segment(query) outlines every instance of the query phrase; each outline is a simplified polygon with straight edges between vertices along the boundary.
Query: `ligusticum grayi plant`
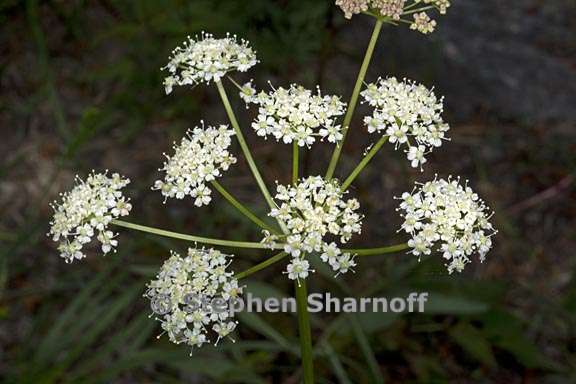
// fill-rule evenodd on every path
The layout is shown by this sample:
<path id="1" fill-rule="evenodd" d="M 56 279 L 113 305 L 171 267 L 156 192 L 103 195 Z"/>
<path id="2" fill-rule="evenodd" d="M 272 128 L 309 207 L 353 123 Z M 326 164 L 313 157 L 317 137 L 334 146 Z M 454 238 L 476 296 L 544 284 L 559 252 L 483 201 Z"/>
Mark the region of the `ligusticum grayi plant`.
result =
<path id="1" fill-rule="evenodd" d="M 287 259 L 284 275 L 294 281 L 301 346 L 302 374 L 304 383 L 313 383 L 312 344 L 306 300 L 307 294 L 306 280 L 313 274 L 309 259 L 314 253 L 338 276 L 353 271 L 364 255 L 376 255 L 405 251 L 419 258 L 437 251 L 445 261 L 448 273 L 459 272 L 476 257 L 482 262 L 492 245 L 492 237 L 496 232 L 489 221 L 491 212 L 469 185 L 456 177 L 440 178 L 416 184 L 412 190 L 397 197 L 403 222 L 399 231 L 407 236 L 405 244 L 356 249 L 348 248 L 347 244 L 362 232 L 361 202 L 349 194 L 348 188 L 386 142 L 403 152 L 412 167 L 422 169 L 429 154 L 448 141 L 449 126 L 443 119 L 443 98 L 435 96 L 434 91 L 414 81 L 386 76 L 366 84 L 365 77 L 382 25 L 406 23 L 415 31 L 431 33 L 436 25 L 426 12 L 435 10 L 444 15 L 450 4 L 448 0 L 336 0 L 348 18 L 360 12 L 375 18 L 375 26 L 348 105 L 339 96 L 323 94 L 317 86 L 315 92 L 300 85 L 278 86 L 269 83 L 270 90 L 257 91 L 251 81 L 241 87 L 232 77 L 234 71 L 245 72 L 258 63 L 256 53 L 248 42 L 229 35 L 219 39 L 207 33 L 191 38 L 174 50 L 165 68 L 164 89 L 169 95 L 176 86 L 216 85 L 231 125 L 209 125 L 201 122 L 176 143 L 160 170 L 161 175 L 153 186 L 165 198 L 184 199 L 196 207 L 211 204 L 214 189 L 261 230 L 262 242 L 233 241 L 178 233 L 119 220 L 130 213 L 132 206 L 124 191 L 130 181 L 117 174 L 92 172 L 84 181 L 78 176 L 76 186 L 52 205 L 55 211 L 49 234 L 58 245 L 59 254 L 68 262 L 85 258 L 83 248 L 96 239 L 105 255 L 118 247 L 118 236 L 110 227 L 121 227 L 192 242 L 185 256 L 172 252 L 148 286 L 145 295 L 150 301 L 153 313 L 172 342 L 195 348 L 230 338 L 238 324 L 231 314 L 206 308 L 190 308 L 190 295 L 228 299 L 242 296 L 243 287 L 239 281 L 273 264 Z M 275 195 L 271 194 L 261 175 L 230 103 L 224 84 L 225 79 L 237 88 L 241 99 L 257 113 L 249 127 L 262 139 L 273 138 L 278 144 L 292 146 L 291 184 L 276 183 Z M 218 182 L 238 160 L 231 147 L 235 139 L 238 143 L 275 224 L 271 225 L 248 209 Z M 373 110 L 364 119 L 366 134 L 377 136 L 376 142 L 366 150 L 357 167 L 342 181 L 334 175 L 359 97 Z M 324 175 L 300 175 L 299 151 L 314 149 L 321 145 L 333 145 L 333 154 Z M 238 248 L 269 249 L 275 254 L 245 271 L 233 272 L 233 255 L 206 246 L 231 249 Z"/>

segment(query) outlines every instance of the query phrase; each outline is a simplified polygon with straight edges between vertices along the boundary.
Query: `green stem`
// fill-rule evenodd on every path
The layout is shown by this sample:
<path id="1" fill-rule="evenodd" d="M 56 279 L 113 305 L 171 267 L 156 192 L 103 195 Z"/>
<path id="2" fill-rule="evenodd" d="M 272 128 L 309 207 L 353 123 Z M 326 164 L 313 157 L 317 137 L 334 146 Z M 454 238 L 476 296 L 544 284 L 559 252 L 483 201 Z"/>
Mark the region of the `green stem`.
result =
<path id="1" fill-rule="evenodd" d="M 344 252 L 355 254 L 359 256 L 363 256 L 378 255 L 392 253 L 400 252 L 400 251 L 408 249 L 410 247 L 405 243 L 401 244 L 389 246 L 377 248 L 353 249 L 345 249 L 341 250 Z"/>
<path id="2" fill-rule="evenodd" d="M 261 243 L 236 241 L 217 239 L 184 234 L 141 225 L 119 220 L 112 220 L 111 224 L 139 231 L 172 238 L 194 242 L 213 245 L 238 248 L 266 249 L 270 247 Z M 278 245 L 276 249 L 282 249 L 282 245 Z"/>
<path id="3" fill-rule="evenodd" d="M 306 280 L 295 281 L 295 289 L 300 340 L 303 375 L 303 384 L 314 384 L 313 361 L 312 342 L 308 309 L 308 297 L 306 285 Z"/>
<path id="4" fill-rule="evenodd" d="M 410 4 L 405 6 L 403 10 L 404 11 L 406 11 L 415 7 L 419 5 L 420 5 L 420 3 L 415 1 L 416 2 L 414 2 Z"/>
<path id="5" fill-rule="evenodd" d="M 297 141 L 293 141 L 293 157 L 292 176 L 292 180 L 293 184 L 297 184 L 299 172 L 299 147 Z"/>
<path id="6" fill-rule="evenodd" d="M 231 123 L 235 131 L 239 143 L 248 163 L 251 170 L 270 208 L 275 208 L 275 205 L 267 188 L 255 163 L 249 148 L 242 133 L 239 125 L 231 106 L 227 95 L 221 81 L 217 81 L 216 84 L 221 98 Z"/>
<path id="7" fill-rule="evenodd" d="M 401 244 L 390 246 L 377 248 L 355 249 L 343 249 L 343 252 L 347 252 L 360 256 L 379 255 L 398 252 L 409 248 L 407 244 L 403 243 L 405 244 Z M 250 268 L 237 274 L 235 277 L 238 279 L 241 279 L 270 266 L 281 260 L 285 258 L 288 254 L 284 252 L 281 252 Z"/>
<path id="8" fill-rule="evenodd" d="M 371 149 L 365 156 L 362 160 L 342 184 L 342 189 L 343 191 L 347 189 L 366 166 L 376 154 L 388 139 L 388 136 L 383 136 Z"/>
<path id="9" fill-rule="evenodd" d="M 416 13 L 425 11 L 436 7 L 434 6 L 426 6 L 421 8 L 415 9 L 411 9 L 413 10 L 406 11 L 401 14 L 401 16 L 408 15 Z"/>
<path id="10" fill-rule="evenodd" d="M 267 267 L 279 261 L 289 255 L 285 252 L 280 252 L 282 253 L 277 254 L 262 262 L 246 270 L 236 274 L 235 278 L 239 280 L 246 277 Z"/>
<path id="11" fill-rule="evenodd" d="M 218 192 L 232 205 L 240 212 L 257 225 L 262 228 L 274 234 L 278 234 L 278 231 L 263 221 L 241 203 L 237 200 L 219 183 L 215 179 L 211 183 Z"/>
<path id="12" fill-rule="evenodd" d="M 259 186 L 264 197 L 271 209 L 277 208 L 262 178 L 242 133 L 239 125 L 231 106 L 224 87 L 219 80 L 216 84 L 223 103 L 235 132 L 240 145 L 251 170 Z M 278 223 L 283 233 L 287 233 L 287 227 L 278 219 Z"/>
<path id="13" fill-rule="evenodd" d="M 342 130 L 343 138 L 336 146 L 333 152 L 326 175 L 327 180 L 333 177 L 336 166 L 339 160 L 344 143 L 348 132 L 352 117 L 354 113 L 360 91 L 369 65 L 383 24 L 383 20 L 377 19 L 371 38 L 364 57 L 348 107 L 342 126 Z"/>
<path id="14" fill-rule="evenodd" d="M 227 76 L 227 77 L 233 84 L 234 85 L 238 88 L 238 90 L 242 92 L 243 89 L 241 85 L 234 80 L 231 76 Z"/>

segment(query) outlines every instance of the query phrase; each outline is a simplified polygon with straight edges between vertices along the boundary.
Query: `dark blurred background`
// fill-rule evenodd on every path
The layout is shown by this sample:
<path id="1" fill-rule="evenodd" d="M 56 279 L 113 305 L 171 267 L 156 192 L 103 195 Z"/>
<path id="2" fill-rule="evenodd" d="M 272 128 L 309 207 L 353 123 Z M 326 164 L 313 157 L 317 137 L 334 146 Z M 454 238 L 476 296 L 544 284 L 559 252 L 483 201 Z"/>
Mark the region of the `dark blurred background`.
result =
<path id="1" fill-rule="evenodd" d="M 92 169 L 110 169 L 132 178 L 130 193 L 135 206 L 129 221 L 200 235 L 258 241 L 259 232 L 215 193 L 210 207 L 194 208 L 190 200 L 162 202 L 162 195 L 150 190 L 166 150 L 201 119 L 213 124 L 228 123 L 214 87 L 179 88 L 168 97 L 163 94 L 161 69 L 172 49 L 188 36 L 204 30 L 220 35 L 230 32 L 249 39 L 262 62 L 247 74 L 234 74 L 238 82 L 254 78 L 257 85 L 298 83 L 349 98 L 374 20 L 360 15 L 347 22 L 331 1 L 232 1 L 2 0 L 0 12 L 0 381 L 19 383 L 91 382 L 298 383 L 297 320 L 290 314 L 241 314 L 238 341 L 201 349 L 189 357 L 187 348 L 170 345 L 151 318 L 143 288 L 172 249 L 182 251 L 190 244 L 121 230 L 119 253 L 104 258 L 95 252 L 82 262 L 66 265 L 46 235 L 51 213 L 48 203 L 72 185 L 74 173 L 84 176 Z M 569 0 L 459 0 L 439 22 L 438 31 L 429 37 L 387 25 L 383 30 L 366 80 L 388 75 L 405 76 L 434 87 L 445 100 L 451 140 L 433 153 L 424 173 L 411 169 L 403 154 L 386 145 L 352 189 L 366 215 L 363 234 L 354 240 L 355 247 L 381 246 L 406 241 L 396 230 L 400 224 L 394 197 L 411 188 L 414 182 L 452 174 L 464 176 L 495 212 L 493 222 L 500 231 L 485 264 L 471 263 L 462 275 L 448 276 L 438 255 L 419 262 L 405 254 L 361 258 L 357 272 L 337 279 L 321 270 L 308 282 L 312 291 L 344 295 L 396 296 L 413 291 L 431 292 L 425 315 L 372 314 L 313 316 L 318 383 L 378 383 L 565 383 L 576 382 L 576 173 L 576 4 Z M 249 129 L 250 116 L 228 84 L 239 117 L 268 184 L 289 181 L 289 147 L 256 138 Z M 222 183 L 263 216 L 267 211 L 242 160 L 223 177 Z M 281 274 L 282 264 L 252 276 L 247 289 L 259 296 L 292 296 L 291 283 Z M 374 138 L 366 134 L 360 118 L 368 109 L 359 107 L 338 173 L 346 176 Z M 324 173 L 332 146 L 317 144 L 304 160 L 307 174 Z M 265 252 L 238 251 L 233 267 L 237 272 L 267 257 Z"/>

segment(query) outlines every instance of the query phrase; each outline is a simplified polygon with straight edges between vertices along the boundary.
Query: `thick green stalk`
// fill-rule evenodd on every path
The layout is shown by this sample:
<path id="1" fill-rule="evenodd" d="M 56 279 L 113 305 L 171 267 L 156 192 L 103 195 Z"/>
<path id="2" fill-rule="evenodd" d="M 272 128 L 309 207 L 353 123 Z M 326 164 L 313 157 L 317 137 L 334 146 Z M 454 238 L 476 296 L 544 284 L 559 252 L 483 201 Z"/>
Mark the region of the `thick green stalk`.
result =
<path id="1" fill-rule="evenodd" d="M 262 262 L 244 271 L 240 272 L 235 275 L 235 278 L 239 280 L 246 277 L 267 267 L 279 261 L 289 255 L 285 252 L 280 252 L 282 253 L 277 254 Z"/>
<path id="2" fill-rule="evenodd" d="M 237 248 L 267 249 L 269 247 L 261 243 L 253 242 L 234 241 L 210 238 L 184 234 L 155 228 L 118 220 L 112 220 L 111 224 L 139 231 L 172 238 L 194 242 L 199 243 L 214 245 Z M 281 249 L 283 246 L 277 246 L 277 249 Z"/>
<path id="3" fill-rule="evenodd" d="M 217 81 L 216 84 L 221 98 L 231 123 L 235 131 L 239 143 L 250 168 L 270 208 L 275 208 L 275 205 L 269 192 L 263 180 L 246 142 L 231 106 L 227 95 L 221 81 Z"/>
<path id="4" fill-rule="evenodd" d="M 377 248 L 355 249 L 344 249 L 341 251 L 361 256 L 378 255 L 399 252 L 407 249 L 410 247 L 405 243 L 396 245 Z"/>
<path id="5" fill-rule="evenodd" d="M 383 145 L 388 139 L 388 136 L 383 136 L 371 149 L 365 156 L 355 169 L 351 173 L 343 183 L 342 188 L 343 191 L 347 189 L 366 166 L 376 154 Z"/>
<path id="6" fill-rule="evenodd" d="M 341 153 L 350 125 L 364 80 L 369 65 L 382 27 L 383 21 L 377 18 L 371 38 L 364 57 L 348 107 L 347 111 L 344 118 L 342 129 L 343 138 L 336 146 L 333 152 L 326 175 L 327 180 L 333 177 L 335 169 L 340 157 Z"/>
<path id="7" fill-rule="evenodd" d="M 299 330 L 303 376 L 303 384 L 314 384 L 313 363 L 312 342 L 309 317 L 308 308 L 308 297 L 306 285 L 306 280 L 295 282 L 295 289 L 297 305 L 297 311 Z M 293 157 L 292 178 L 292 182 L 295 186 L 298 180 L 299 170 L 299 149 L 298 144 L 295 140 L 293 143 Z"/>
<path id="8" fill-rule="evenodd" d="M 298 144 L 295 140 L 293 143 L 293 157 L 292 176 L 292 180 L 293 184 L 296 184 L 298 180 L 299 170 L 299 148 Z"/>
<path id="9" fill-rule="evenodd" d="M 303 384 L 314 384 L 313 361 L 312 342 L 308 308 L 308 297 L 305 279 L 295 282 L 295 288 L 297 307 L 297 312 L 299 329 L 301 352 L 303 375 Z"/>
<path id="10" fill-rule="evenodd" d="M 241 203 L 233 196 L 219 183 L 215 179 L 211 183 L 215 188 L 224 198 L 240 212 L 257 225 L 262 228 L 274 234 L 278 234 L 278 231 L 263 221 Z"/>

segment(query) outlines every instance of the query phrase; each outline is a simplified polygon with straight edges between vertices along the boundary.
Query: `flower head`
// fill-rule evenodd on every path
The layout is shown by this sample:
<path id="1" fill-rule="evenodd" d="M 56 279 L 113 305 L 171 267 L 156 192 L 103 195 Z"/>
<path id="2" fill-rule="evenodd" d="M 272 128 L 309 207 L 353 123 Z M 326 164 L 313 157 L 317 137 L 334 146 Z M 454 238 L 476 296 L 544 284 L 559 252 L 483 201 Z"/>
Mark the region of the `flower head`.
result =
<path id="1" fill-rule="evenodd" d="M 269 215 L 283 222 L 288 230 L 283 249 L 294 258 L 288 267 L 287 272 L 290 279 L 306 278 L 309 273 L 309 264 L 304 258 L 306 253 L 316 252 L 321 254 L 321 259 L 330 265 L 335 272 L 344 273 L 355 265 L 353 256 L 347 253 L 342 253 L 337 243 L 347 243 L 353 235 L 361 232 L 361 224 L 362 216 L 356 212 L 360 206 L 356 199 L 343 200 L 344 193 L 335 181 L 327 181 L 317 175 L 301 180 L 296 186 L 288 186 L 278 185 L 275 198 L 277 206 Z M 272 246 L 281 243 L 281 237 L 265 233 L 264 242 Z"/>
<path id="2" fill-rule="evenodd" d="M 194 85 L 201 82 L 219 81 L 226 73 L 237 70 L 242 72 L 246 71 L 258 62 L 254 51 L 245 40 L 238 41 L 236 37 L 228 35 L 224 38 L 217 39 L 211 34 L 202 32 L 200 36 L 193 39 L 189 37 L 182 47 L 177 47 L 173 52 L 168 64 L 163 69 L 168 71 L 169 75 L 164 80 L 165 89 L 167 94 L 171 93 L 174 85 Z"/>
<path id="3" fill-rule="evenodd" d="M 184 343 L 192 347 L 199 347 L 212 340 L 216 344 L 222 339 L 228 336 L 235 329 L 236 325 L 229 308 L 231 304 L 230 299 L 234 299 L 240 296 L 244 287 L 238 287 L 238 281 L 233 277 L 233 273 L 227 270 L 229 263 L 229 256 L 213 249 L 199 249 L 189 248 L 187 256 L 183 257 L 172 251 L 170 259 L 165 261 L 155 279 L 150 282 L 145 296 L 150 299 L 151 307 L 171 341 L 177 344 Z"/>
<path id="4" fill-rule="evenodd" d="M 433 32 L 436 25 L 436 21 L 431 19 L 427 11 L 434 9 L 441 14 L 445 14 L 450 4 L 450 0 L 336 0 L 336 5 L 340 7 L 344 12 L 346 18 L 350 19 L 353 15 L 368 11 L 389 23 L 396 25 L 399 20 L 410 24 L 411 29 L 426 34 Z M 410 17 L 412 14 L 413 20 L 406 19 L 405 17 Z"/>
<path id="5" fill-rule="evenodd" d="M 480 261 L 484 261 L 487 252 L 491 249 L 492 243 L 491 237 L 497 232 L 489 221 L 490 215 L 484 202 L 466 184 L 462 186 L 459 178 L 454 180 L 450 176 L 448 180 L 438 179 L 420 185 L 411 193 L 404 193 L 400 199 L 402 202 L 399 209 L 404 220 L 401 228 L 412 236 L 408 243 L 411 248 L 411 253 L 417 256 L 430 254 L 435 246 L 447 261 L 447 266 L 449 273 L 462 271 L 473 253 L 478 253 Z"/>
<path id="6" fill-rule="evenodd" d="M 117 246 L 116 234 L 108 229 L 109 223 L 114 219 L 128 214 L 132 207 L 128 199 L 122 195 L 121 189 L 128 185 L 130 181 L 116 173 L 109 177 L 107 173 L 97 173 L 93 171 L 85 181 L 76 176 L 77 185 L 69 192 L 63 193 L 61 203 L 55 202 L 51 205 L 55 211 L 49 233 L 53 240 L 59 243 L 58 249 L 66 262 L 71 262 L 76 259 L 81 259 L 86 256 L 82 251 L 83 246 L 91 242 L 95 236 L 101 244 L 102 253 L 107 254 Z"/>
<path id="7" fill-rule="evenodd" d="M 400 20 L 402 14 L 405 6 L 406 0 L 371 0 L 371 5 L 374 9 L 378 11 L 380 15 L 391 18 L 393 20 Z"/>
<path id="8" fill-rule="evenodd" d="M 437 25 L 436 21 L 431 19 L 425 12 L 420 12 L 422 13 L 417 13 L 413 15 L 414 20 L 410 27 L 412 30 L 416 30 L 424 34 L 432 33 Z"/>
<path id="9" fill-rule="evenodd" d="M 426 162 L 425 155 L 429 153 L 435 148 L 441 146 L 449 127 L 443 120 L 441 115 L 443 111 L 443 98 L 438 99 L 432 91 L 423 86 L 407 80 L 399 81 L 392 77 L 387 79 L 378 79 L 377 83 L 369 84 L 361 94 L 365 101 L 374 108 L 373 115 L 365 117 L 364 121 L 370 134 L 376 132 L 388 136 L 388 141 L 394 144 L 396 148 L 407 147 L 405 152 L 413 168 L 419 167 Z"/>
<path id="10" fill-rule="evenodd" d="M 153 189 L 159 190 L 167 198 L 183 199 L 187 195 L 192 197 L 196 206 L 208 205 L 211 200 L 211 190 L 206 186 L 206 182 L 212 181 L 221 176 L 223 171 L 229 170 L 230 165 L 236 163 L 236 158 L 228 151 L 234 131 L 223 125 L 218 127 L 204 126 L 203 121 L 201 126 L 188 131 L 186 136 L 182 139 L 180 144 L 174 146 L 175 153 L 172 157 L 165 155 L 167 160 L 161 170 L 166 172 L 164 180 L 156 180 Z"/>
<path id="11" fill-rule="evenodd" d="M 246 102 L 259 105 L 258 117 L 251 125 L 259 136 L 267 137 L 271 135 L 278 141 L 288 143 L 297 142 L 299 146 L 311 146 L 318 136 L 321 140 L 327 139 L 330 143 L 334 143 L 342 139 L 341 126 L 336 124 L 335 119 L 344 113 L 345 103 L 341 102 L 339 97 L 335 96 L 322 95 L 319 88 L 316 94 L 301 86 L 293 84 L 287 89 L 280 87 L 267 93 L 263 92 L 256 94 L 250 82 L 242 87 L 240 95 Z"/>
<path id="12" fill-rule="evenodd" d="M 358 13 L 364 12 L 368 10 L 370 1 L 368 0 L 336 0 L 335 4 L 341 8 L 345 14 L 345 17 L 349 19 L 355 14 L 360 14 Z"/>

